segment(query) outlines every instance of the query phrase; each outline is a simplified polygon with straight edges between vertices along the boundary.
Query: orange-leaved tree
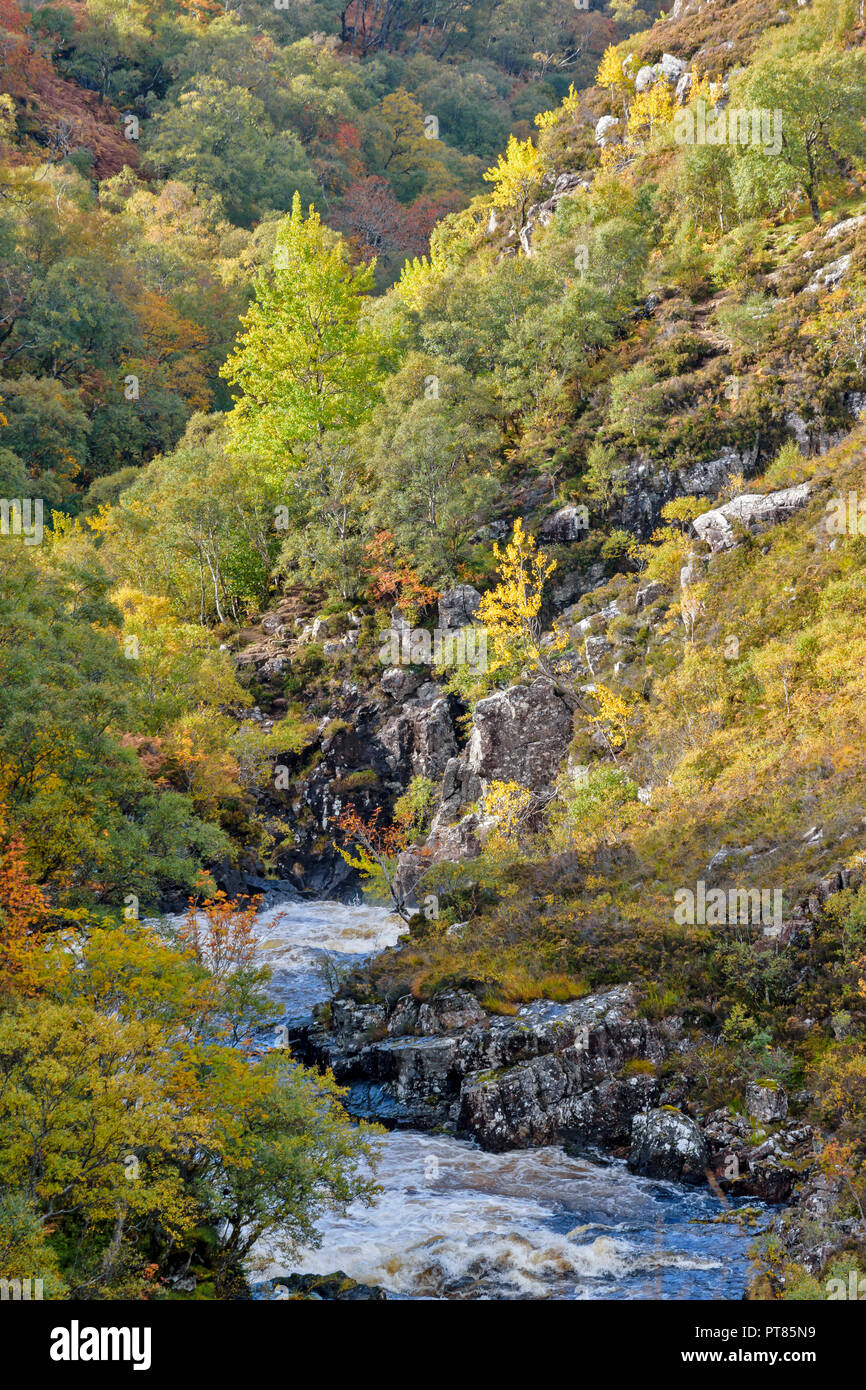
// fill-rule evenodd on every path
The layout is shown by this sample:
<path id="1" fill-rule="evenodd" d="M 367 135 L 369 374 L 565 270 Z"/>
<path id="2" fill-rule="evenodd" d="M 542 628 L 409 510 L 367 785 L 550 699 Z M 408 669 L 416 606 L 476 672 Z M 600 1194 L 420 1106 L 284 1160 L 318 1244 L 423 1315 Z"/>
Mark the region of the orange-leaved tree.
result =
<path id="1" fill-rule="evenodd" d="M 385 826 L 380 824 L 380 808 L 376 808 L 366 820 L 353 806 L 344 809 L 337 823 L 346 843 L 336 847 L 346 863 L 357 870 L 369 884 L 386 890 L 394 911 L 407 922 L 411 915 L 406 905 L 406 897 L 397 879 L 397 856 L 408 847 L 409 835 L 408 827 L 401 823 Z"/>
<path id="2" fill-rule="evenodd" d="M 245 901 L 230 899 L 223 890 L 218 890 L 211 896 L 190 899 L 188 909 L 178 929 L 179 943 L 205 972 L 197 998 L 198 1016 L 190 1021 L 199 1036 L 223 1037 L 236 1044 L 248 1040 L 272 1010 L 261 990 L 271 973 L 257 965 L 254 923 L 262 901 L 260 895 Z M 270 925 L 279 921 L 279 915 Z"/>
<path id="3" fill-rule="evenodd" d="M 29 996 L 38 992 L 41 976 L 41 957 L 37 929 L 46 922 L 50 910 L 40 887 L 33 882 L 27 861 L 24 842 L 20 835 L 10 833 L 4 809 L 0 806 L 0 997 L 11 995 Z"/>

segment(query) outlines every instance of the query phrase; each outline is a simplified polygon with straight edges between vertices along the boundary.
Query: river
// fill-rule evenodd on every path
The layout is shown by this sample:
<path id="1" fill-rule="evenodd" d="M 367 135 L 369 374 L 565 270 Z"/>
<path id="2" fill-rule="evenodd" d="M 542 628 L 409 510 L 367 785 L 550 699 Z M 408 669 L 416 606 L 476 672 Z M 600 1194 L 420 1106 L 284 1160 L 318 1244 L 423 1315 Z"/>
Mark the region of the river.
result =
<path id="1" fill-rule="evenodd" d="M 739 1299 L 748 1281 L 750 1236 L 732 1222 L 712 1224 L 724 1206 L 708 1191 L 632 1176 L 622 1161 L 571 1157 L 556 1146 L 491 1155 L 467 1141 L 403 1130 L 386 1135 L 376 1177 L 383 1190 L 372 1208 L 357 1203 L 345 1215 L 330 1213 L 319 1224 L 322 1246 L 298 1253 L 295 1270 L 323 1274 L 340 1269 L 357 1281 L 381 1285 L 398 1297 L 428 1299 Z M 297 1020 L 330 994 L 320 968 L 323 958 L 351 964 L 394 943 L 404 925 L 380 907 L 321 902 L 289 903 L 261 912 L 256 923 L 257 954 L 274 971 L 270 990 L 283 1016 Z M 251 1277 L 258 1281 L 287 1271 L 263 1246 L 255 1252 Z"/>

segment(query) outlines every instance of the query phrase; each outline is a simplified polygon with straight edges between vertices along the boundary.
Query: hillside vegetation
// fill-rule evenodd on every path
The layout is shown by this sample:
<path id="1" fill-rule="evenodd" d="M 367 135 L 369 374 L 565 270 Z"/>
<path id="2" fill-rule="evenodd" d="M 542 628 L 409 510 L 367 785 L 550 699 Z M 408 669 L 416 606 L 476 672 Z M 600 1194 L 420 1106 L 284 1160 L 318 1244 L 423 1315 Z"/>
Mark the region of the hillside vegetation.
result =
<path id="1" fill-rule="evenodd" d="M 359 1167 L 376 1136 L 347 1122 L 333 1083 L 275 1053 L 251 1069 L 242 1053 L 267 1011 L 252 954 L 249 902 L 227 899 L 264 878 L 379 890 L 406 915 L 409 935 L 340 988 L 368 1001 L 467 988 L 493 1013 L 631 980 L 647 1018 L 681 1017 L 688 1046 L 665 1064 L 689 1114 L 742 1113 L 749 1083 L 782 1086 L 822 1141 L 809 1169 L 829 1194 L 820 1219 L 796 1216 L 758 1251 L 755 1296 L 821 1297 L 834 1260 L 866 1270 L 866 840 L 863 659 L 866 603 L 866 26 L 856 0 L 809 0 L 788 13 L 763 0 L 681 1 L 662 17 L 623 0 L 600 12 L 561 2 L 368 6 L 61 3 L 26 12 L 9 1 L 0 13 L 0 490 L 7 498 L 0 549 L 0 1173 L 0 1268 L 8 1277 L 50 1267 L 55 1296 L 166 1296 L 192 1265 L 201 1296 L 232 1296 L 251 1240 L 279 1226 L 287 1248 L 310 1237 L 321 1205 L 372 1195 Z M 492 705 L 515 688 L 546 700 L 566 729 L 552 775 L 465 773 Z M 454 594 L 474 593 L 470 630 L 486 639 L 487 663 L 436 664 L 429 642 L 382 658 L 386 632 L 433 634 Z M 677 912 L 696 889 L 778 894 L 775 923 Z M 145 917 L 203 902 L 205 924 L 154 928 Z M 442 717 L 419 752 L 433 697 Z M 98 1087 L 97 1142 L 86 1115 Z M 147 1180 L 126 1181 L 131 1156 Z"/>

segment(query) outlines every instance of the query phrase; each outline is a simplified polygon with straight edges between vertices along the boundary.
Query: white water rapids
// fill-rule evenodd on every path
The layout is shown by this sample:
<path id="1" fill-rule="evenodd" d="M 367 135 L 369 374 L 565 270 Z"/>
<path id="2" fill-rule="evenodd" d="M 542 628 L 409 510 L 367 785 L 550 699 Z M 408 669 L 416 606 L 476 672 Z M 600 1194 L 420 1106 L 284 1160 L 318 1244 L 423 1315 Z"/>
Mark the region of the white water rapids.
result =
<path id="1" fill-rule="evenodd" d="M 734 1224 L 707 1225 L 723 1208 L 710 1193 L 632 1176 L 622 1162 L 573 1158 L 555 1147 L 493 1155 L 455 1138 L 403 1130 L 386 1135 L 376 1176 L 383 1190 L 372 1207 L 355 1204 L 346 1214 L 330 1213 L 319 1224 L 321 1247 L 298 1252 L 292 1269 L 322 1275 L 339 1269 L 360 1282 L 379 1284 L 398 1296 L 417 1298 L 689 1299 L 740 1298 L 747 1280 L 749 1239 Z M 394 943 L 404 925 L 381 908 L 325 902 L 289 903 L 261 912 L 255 929 L 260 957 L 274 972 L 270 990 L 285 1017 L 301 1017 L 330 993 L 318 965 L 325 954 L 341 962 L 356 961 Z M 263 1246 L 255 1252 L 250 1275 L 256 1281 L 290 1271 Z"/>

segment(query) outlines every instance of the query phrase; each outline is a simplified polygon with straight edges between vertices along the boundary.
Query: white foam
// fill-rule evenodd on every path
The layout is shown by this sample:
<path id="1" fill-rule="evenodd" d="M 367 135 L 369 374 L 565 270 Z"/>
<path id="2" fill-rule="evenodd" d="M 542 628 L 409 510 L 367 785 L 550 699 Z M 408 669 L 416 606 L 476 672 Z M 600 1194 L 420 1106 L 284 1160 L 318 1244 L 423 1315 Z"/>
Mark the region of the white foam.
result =
<path id="1" fill-rule="evenodd" d="M 614 1230 L 629 1220 L 646 1220 L 652 1186 L 628 1174 L 621 1166 L 603 1167 L 568 1157 L 561 1149 L 549 1148 L 494 1155 L 452 1138 L 403 1132 L 386 1136 L 377 1176 L 384 1190 L 372 1208 L 355 1204 L 344 1217 L 331 1213 L 320 1222 L 322 1246 L 297 1252 L 288 1267 L 322 1275 L 340 1269 L 358 1281 L 379 1284 L 397 1293 L 417 1297 L 580 1297 L 583 1285 L 629 1278 L 667 1264 L 681 1268 L 714 1268 L 712 1263 L 697 1263 L 680 1251 L 642 1249 Z M 611 1228 L 598 1221 L 563 1231 L 555 1229 L 567 1212 L 589 1207 L 613 1218 Z M 263 1246 L 256 1251 L 257 1276 L 270 1279 L 287 1268 L 286 1263 L 272 1247 Z"/>

